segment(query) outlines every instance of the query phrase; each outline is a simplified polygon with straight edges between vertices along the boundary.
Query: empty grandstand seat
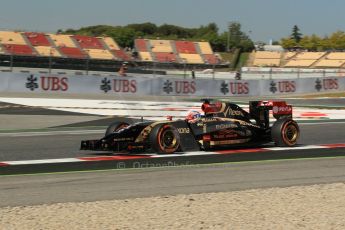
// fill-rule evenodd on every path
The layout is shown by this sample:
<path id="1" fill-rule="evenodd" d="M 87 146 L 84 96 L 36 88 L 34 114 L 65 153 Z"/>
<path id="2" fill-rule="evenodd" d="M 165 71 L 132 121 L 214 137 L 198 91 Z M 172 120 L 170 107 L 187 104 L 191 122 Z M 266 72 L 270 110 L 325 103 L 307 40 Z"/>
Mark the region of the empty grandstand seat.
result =
<path id="1" fill-rule="evenodd" d="M 82 59 L 87 58 L 87 55 L 78 48 L 74 47 L 59 47 L 58 49 L 61 53 L 67 57 L 72 58 L 77 58 Z"/>
<path id="2" fill-rule="evenodd" d="M 325 60 L 322 60 L 315 64 L 314 67 L 324 67 L 333 68 L 331 67 L 335 68 L 339 68 L 343 66 L 345 62 L 345 58 L 344 60 L 337 60 L 327 59 L 329 60 L 323 59 Z"/>
<path id="3" fill-rule="evenodd" d="M 20 55 L 35 56 L 36 54 L 31 48 L 31 47 L 27 45 L 13 44 L 5 44 L 3 45 L 6 51 L 11 54 L 16 55 Z"/>
<path id="4" fill-rule="evenodd" d="M 89 36 L 79 35 L 74 35 L 73 37 L 82 49 L 105 49 L 102 44 L 98 39 L 99 38 Z"/>
<path id="5" fill-rule="evenodd" d="M 326 59 L 342 60 L 345 60 L 345 52 L 333 52 L 329 53 L 326 57 Z"/>
<path id="6" fill-rule="evenodd" d="M 24 34 L 31 44 L 33 46 L 51 46 L 51 45 L 48 39 L 47 39 L 45 34 L 41 33 L 29 32 L 25 32 Z"/>
<path id="7" fill-rule="evenodd" d="M 27 44 L 22 35 L 20 32 L 6 31 L 0 31 L 0 43 L 5 44 L 12 44 L 23 45 L 27 45 Z"/>
<path id="8" fill-rule="evenodd" d="M 117 43 L 112 39 L 114 38 L 109 37 L 105 37 L 103 38 L 102 38 L 104 42 L 108 47 L 111 50 L 120 50 L 120 48 Z"/>
<path id="9" fill-rule="evenodd" d="M 259 67 L 276 67 L 280 66 L 280 59 L 272 59 L 267 58 L 263 59 L 255 59 L 253 65 Z"/>
<path id="10" fill-rule="evenodd" d="M 108 50 L 94 49 L 85 49 L 84 51 L 91 57 L 89 58 L 96 59 L 104 59 L 109 60 L 114 59 L 114 57 L 112 53 Z"/>
<path id="11" fill-rule="evenodd" d="M 216 55 L 212 54 L 204 54 L 204 57 L 206 64 L 219 64 L 220 62 L 219 56 L 218 58 Z"/>
<path id="12" fill-rule="evenodd" d="M 36 46 L 34 47 L 37 52 L 40 56 L 46 56 L 50 57 L 48 56 L 57 57 L 61 57 L 61 55 L 57 49 L 53 47 L 43 46 Z"/>
<path id="13" fill-rule="evenodd" d="M 111 51 L 115 56 L 116 57 L 121 60 L 126 61 L 130 61 L 131 59 L 131 57 L 127 55 L 127 53 L 122 50 L 111 50 Z"/>
<path id="14" fill-rule="evenodd" d="M 59 34 L 57 35 L 53 34 L 49 34 L 49 36 L 55 44 L 55 46 L 60 47 L 77 47 L 73 40 L 71 39 L 71 35 L 67 35 Z"/>
<path id="15" fill-rule="evenodd" d="M 143 61 L 147 61 L 152 62 L 153 60 L 153 59 L 150 52 L 139 52 L 140 59 Z"/>
<path id="16" fill-rule="evenodd" d="M 171 52 L 170 53 L 162 52 L 156 52 L 154 53 L 155 59 L 158 62 L 177 62 L 177 58 L 175 54 Z"/>
<path id="17" fill-rule="evenodd" d="M 213 51 L 209 43 L 210 42 L 198 42 L 197 45 L 198 43 L 201 53 L 202 54 L 213 55 Z"/>
<path id="18" fill-rule="evenodd" d="M 170 40 L 151 40 L 149 41 L 150 43 L 152 52 L 157 53 L 169 53 L 173 52 L 173 48 L 172 48 Z"/>
<path id="19" fill-rule="evenodd" d="M 285 66 L 286 67 L 310 67 L 314 62 L 315 64 L 316 60 L 302 60 L 292 59 L 286 63 Z"/>
<path id="20" fill-rule="evenodd" d="M 137 51 L 140 52 L 148 52 L 146 40 L 144 39 L 136 39 L 135 42 L 135 46 Z"/>
<path id="21" fill-rule="evenodd" d="M 199 54 L 192 54 L 180 53 L 179 55 L 181 59 L 186 61 L 186 63 L 191 64 L 204 64 L 204 62 L 202 58 Z"/>
<path id="22" fill-rule="evenodd" d="M 296 54 L 297 56 L 297 52 L 286 52 L 284 55 L 284 59 L 287 59 L 285 60 L 293 58 Z"/>
<path id="23" fill-rule="evenodd" d="M 302 52 L 298 53 L 294 58 L 296 59 L 303 60 L 315 60 L 319 59 L 327 53 L 325 52 Z"/>
<path id="24" fill-rule="evenodd" d="M 257 51 L 255 54 L 255 59 L 280 59 L 281 57 L 281 52 L 269 51 Z"/>
<path id="25" fill-rule="evenodd" d="M 178 53 L 187 54 L 197 54 L 197 53 L 194 42 L 188 41 L 175 41 L 175 43 L 176 49 Z"/>

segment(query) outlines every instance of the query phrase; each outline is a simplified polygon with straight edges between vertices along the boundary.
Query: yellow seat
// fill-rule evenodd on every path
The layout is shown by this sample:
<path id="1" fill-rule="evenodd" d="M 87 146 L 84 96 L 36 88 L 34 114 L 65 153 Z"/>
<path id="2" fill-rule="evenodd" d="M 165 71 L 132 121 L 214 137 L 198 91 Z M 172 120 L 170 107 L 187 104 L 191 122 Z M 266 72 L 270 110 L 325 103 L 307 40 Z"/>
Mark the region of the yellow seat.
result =
<path id="1" fill-rule="evenodd" d="M 332 59 L 341 60 L 345 60 L 345 52 L 333 52 L 329 53 L 326 57 L 326 59 Z"/>
<path id="2" fill-rule="evenodd" d="M 120 48 L 117 43 L 112 39 L 114 38 L 109 37 L 106 37 L 102 38 L 105 43 L 109 48 L 109 49 L 114 50 L 120 50 Z"/>
<path id="3" fill-rule="evenodd" d="M 315 64 L 316 60 L 299 60 L 293 59 L 289 61 L 285 64 L 285 67 L 310 67 L 314 62 Z"/>
<path id="4" fill-rule="evenodd" d="M 302 53 L 298 53 L 294 59 L 305 60 L 315 60 L 319 59 L 327 53 L 325 52 L 300 52 Z"/>
<path id="5" fill-rule="evenodd" d="M 316 66 L 314 67 L 331 67 L 335 68 L 337 67 L 339 68 L 344 65 L 345 61 L 345 59 L 343 60 L 331 60 L 327 59 L 329 60 L 324 59 L 326 60 L 322 60 L 314 65 Z"/>
<path id="6" fill-rule="evenodd" d="M 269 51 L 257 51 L 255 54 L 255 59 L 280 59 L 281 55 L 281 52 Z"/>
<path id="7" fill-rule="evenodd" d="M 92 49 L 85 49 L 84 51 L 88 54 L 90 58 L 95 59 L 104 59 L 108 60 L 115 59 L 112 53 L 108 50 Z"/>
<path id="8" fill-rule="evenodd" d="M 196 44 L 198 44 L 202 54 L 213 54 L 213 51 L 209 43 L 210 42 L 199 42 Z"/>
<path id="9" fill-rule="evenodd" d="M 142 61 L 151 61 L 152 63 L 153 59 L 151 55 L 150 52 L 139 52 L 139 55 Z"/>
<path id="10" fill-rule="evenodd" d="M 24 38 L 20 32 L 6 31 L 0 31 L 0 43 L 5 44 L 12 44 L 27 45 L 26 40 L 25 42 Z"/>
<path id="11" fill-rule="evenodd" d="M 73 41 L 71 37 L 73 35 L 69 35 L 57 34 L 58 35 L 53 34 L 49 34 L 50 38 L 51 38 L 55 45 L 55 46 L 60 47 L 77 47 L 75 43 Z"/>
<path id="12" fill-rule="evenodd" d="M 42 46 L 35 46 L 34 48 L 36 49 L 37 53 L 41 56 L 48 56 L 57 57 L 61 57 L 61 55 L 54 47 Z"/>
<path id="13" fill-rule="evenodd" d="M 287 59 L 285 60 L 290 59 L 293 57 L 298 53 L 296 52 L 286 52 L 284 55 L 284 59 Z"/>
<path id="14" fill-rule="evenodd" d="M 192 54 L 180 53 L 179 55 L 181 59 L 186 61 L 186 63 L 191 64 L 204 64 L 204 62 L 202 58 L 199 54 Z"/>
<path id="15" fill-rule="evenodd" d="M 267 59 L 255 59 L 253 65 L 259 67 L 276 67 L 280 66 L 280 59 L 269 59 L 265 58 Z"/>
<path id="16" fill-rule="evenodd" d="M 149 40 L 151 47 L 151 51 L 155 53 L 169 53 L 173 52 L 173 49 L 171 45 L 171 41 L 169 40 Z"/>

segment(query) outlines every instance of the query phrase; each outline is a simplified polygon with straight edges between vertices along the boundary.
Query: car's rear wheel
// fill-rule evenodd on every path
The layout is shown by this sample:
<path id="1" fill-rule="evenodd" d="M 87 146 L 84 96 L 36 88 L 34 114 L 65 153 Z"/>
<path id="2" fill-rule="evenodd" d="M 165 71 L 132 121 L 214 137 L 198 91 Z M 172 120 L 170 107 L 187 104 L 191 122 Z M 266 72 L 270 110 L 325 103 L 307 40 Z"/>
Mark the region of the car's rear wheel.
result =
<path id="1" fill-rule="evenodd" d="M 293 120 L 291 119 L 280 119 L 282 120 L 277 120 L 273 125 L 271 131 L 271 136 L 276 145 L 282 147 L 288 147 L 296 145 L 298 139 L 300 135 L 300 132 L 298 124 Z"/>
<path id="2" fill-rule="evenodd" d="M 106 136 L 110 134 L 118 131 L 129 126 L 130 124 L 125 122 L 117 121 L 119 122 L 114 122 L 110 124 L 106 130 L 105 135 Z"/>
<path id="3" fill-rule="evenodd" d="M 151 147 L 155 152 L 160 153 L 171 153 L 176 152 L 180 145 L 180 138 L 179 134 L 177 130 L 174 126 L 167 124 L 159 124 L 154 127 L 150 133 L 150 137 Z"/>

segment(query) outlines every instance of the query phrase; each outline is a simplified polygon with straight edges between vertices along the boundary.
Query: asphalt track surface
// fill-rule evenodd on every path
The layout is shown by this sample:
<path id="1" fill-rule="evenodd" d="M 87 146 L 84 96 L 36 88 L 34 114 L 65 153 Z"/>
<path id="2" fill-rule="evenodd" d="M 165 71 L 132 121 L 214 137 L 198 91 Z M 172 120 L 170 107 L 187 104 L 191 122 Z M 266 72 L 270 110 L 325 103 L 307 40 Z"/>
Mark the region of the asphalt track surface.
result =
<path id="1" fill-rule="evenodd" d="M 345 182 L 345 148 L 336 149 L 285 151 L 269 153 L 244 154 L 236 160 L 230 156 L 220 156 L 212 161 L 206 162 L 199 158 L 186 158 L 181 161 L 172 158 L 172 167 L 161 167 L 161 162 L 156 162 L 149 168 L 143 167 L 132 169 L 121 169 L 114 165 L 103 171 L 77 172 L 44 174 L 5 176 L 0 176 L 0 206 L 10 206 L 44 204 L 63 202 L 91 201 L 140 197 L 210 192 L 232 191 L 259 188 L 292 186 L 339 182 Z M 92 139 L 101 137 L 102 133 L 87 134 L 82 132 L 78 134 L 54 133 L 47 135 L 32 135 L 26 136 L 19 133 L 11 136 L 0 136 L 0 144 L 1 148 L 0 157 L 1 161 L 59 158 L 103 155 L 104 153 L 78 151 L 81 139 Z M 301 136 L 299 144 L 304 145 L 345 143 L 345 122 L 323 122 L 321 123 L 301 124 Z M 104 119 L 92 124 L 102 126 L 107 124 L 110 120 Z M 44 110 L 32 112 L 46 115 L 51 113 Z M 80 125 L 91 125 L 87 122 Z M 109 162 L 110 167 L 115 162 Z"/>
<path id="2" fill-rule="evenodd" d="M 182 167 L 134 169 L 58 174 L 44 174 L 0 177 L 0 206 L 12 206 L 46 204 L 62 202 L 80 202 L 158 196 L 212 192 L 225 192 L 261 188 L 294 186 L 341 182 L 345 182 L 345 157 L 339 158 L 307 159 L 261 162 L 249 162 L 214 165 L 186 166 Z"/>

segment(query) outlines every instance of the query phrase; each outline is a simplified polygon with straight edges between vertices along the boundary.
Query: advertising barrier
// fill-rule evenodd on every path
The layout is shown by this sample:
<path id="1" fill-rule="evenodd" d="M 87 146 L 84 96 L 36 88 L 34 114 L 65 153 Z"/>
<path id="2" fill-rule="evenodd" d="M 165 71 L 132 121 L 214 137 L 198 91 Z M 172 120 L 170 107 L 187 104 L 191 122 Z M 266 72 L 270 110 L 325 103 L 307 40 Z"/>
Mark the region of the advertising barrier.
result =
<path id="1" fill-rule="evenodd" d="M 345 91 L 345 77 L 304 78 L 283 80 L 285 79 L 267 80 L 233 80 L 211 79 L 180 79 L 175 77 L 163 76 L 158 76 L 155 78 L 148 78 L 140 76 L 126 77 L 109 77 L 91 76 L 57 75 L 14 73 L 0 73 L 0 92 L 15 92 L 32 94 L 37 93 L 81 94 L 106 94 L 143 96 L 147 95 L 164 96 L 188 96 L 213 97 L 256 96 L 311 93 L 324 92 L 338 92 Z"/>

